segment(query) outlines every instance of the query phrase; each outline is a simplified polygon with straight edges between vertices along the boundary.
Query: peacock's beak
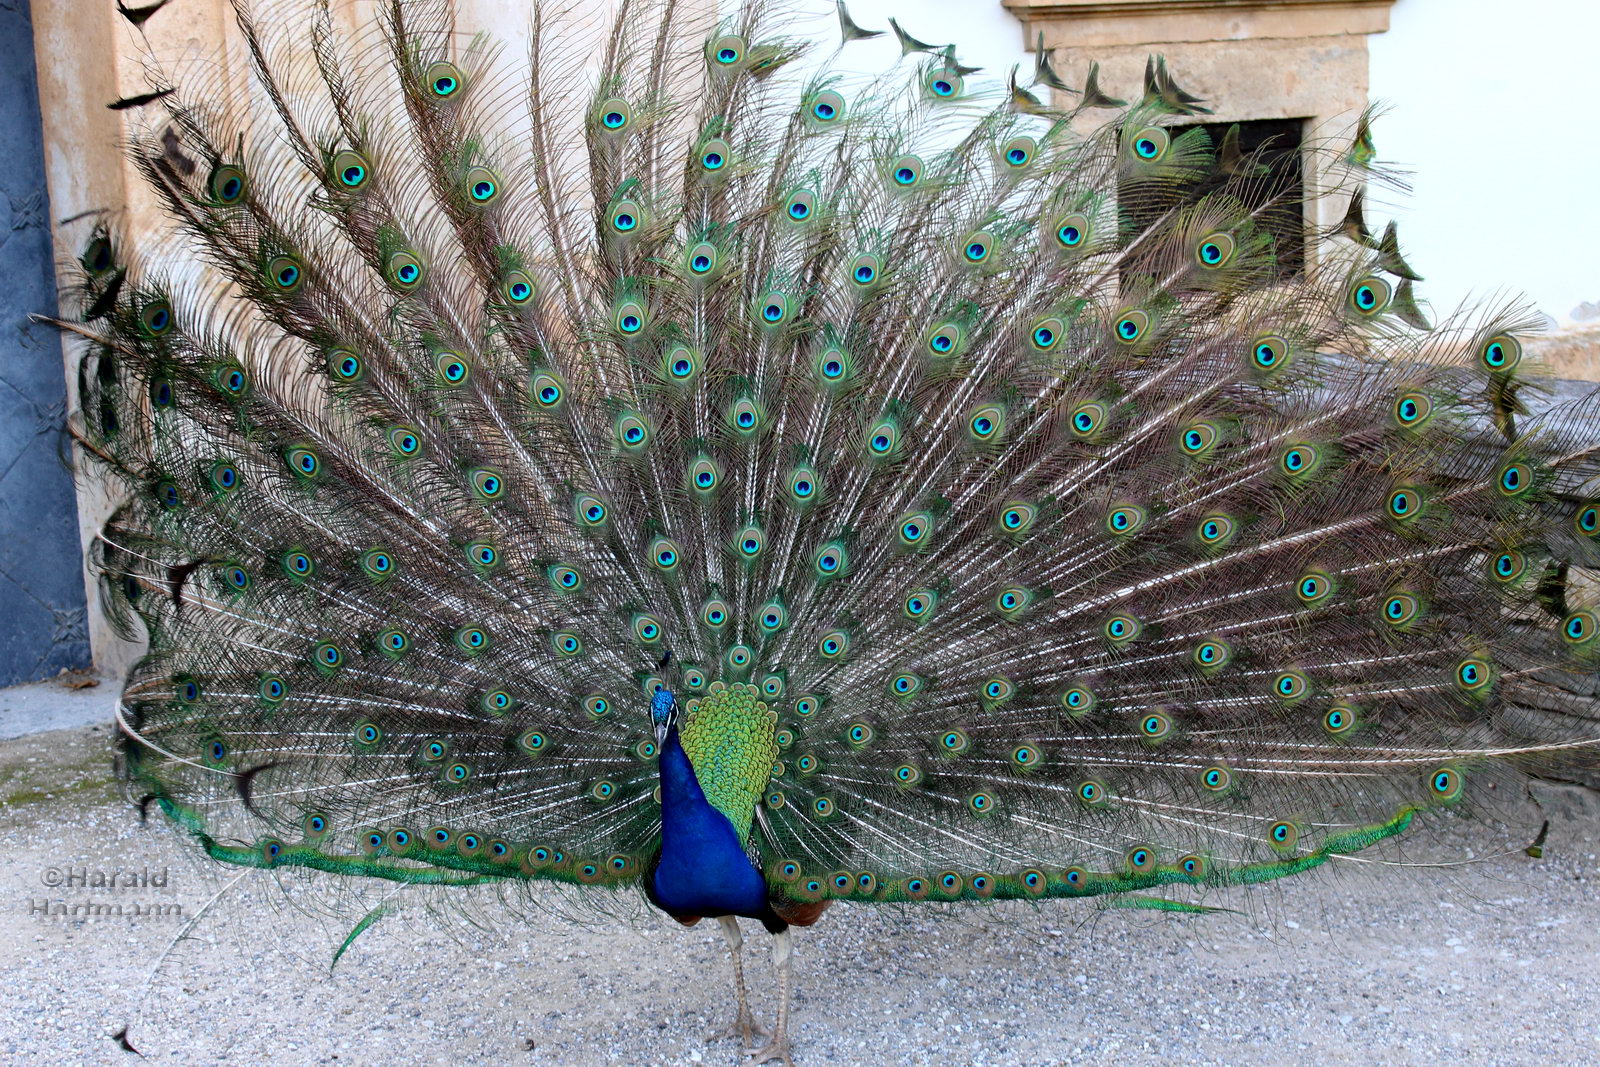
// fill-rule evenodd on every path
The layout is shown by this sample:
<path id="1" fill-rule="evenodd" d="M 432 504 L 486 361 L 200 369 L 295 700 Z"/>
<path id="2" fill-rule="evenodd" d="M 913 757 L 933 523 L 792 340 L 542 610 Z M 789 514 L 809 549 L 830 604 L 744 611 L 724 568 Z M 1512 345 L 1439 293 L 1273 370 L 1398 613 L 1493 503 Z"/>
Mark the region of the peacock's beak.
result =
<path id="1" fill-rule="evenodd" d="M 654 722 L 654 732 L 658 748 L 664 744 L 669 728 L 669 723 L 665 722 Z"/>

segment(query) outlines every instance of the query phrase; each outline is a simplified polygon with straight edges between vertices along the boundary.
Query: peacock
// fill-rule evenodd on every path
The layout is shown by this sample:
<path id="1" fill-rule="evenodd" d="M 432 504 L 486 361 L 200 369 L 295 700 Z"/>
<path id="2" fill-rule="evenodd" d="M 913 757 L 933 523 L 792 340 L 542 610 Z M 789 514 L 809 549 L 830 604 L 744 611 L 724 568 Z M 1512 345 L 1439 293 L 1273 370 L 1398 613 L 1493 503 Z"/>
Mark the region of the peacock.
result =
<path id="1" fill-rule="evenodd" d="M 1365 198 L 1400 181 L 1377 160 L 1368 113 L 1347 137 L 1307 141 L 1303 185 L 1283 182 L 1270 145 L 1251 147 L 1153 57 L 1140 100 L 1114 99 L 1093 67 L 1070 85 L 1041 50 L 1034 74 L 982 83 L 951 46 L 925 43 L 894 22 L 900 61 L 870 76 L 837 69 L 865 29 L 839 4 L 839 45 L 790 36 L 781 6 L 749 0 L 722 14 L 676 0 L 625 0 L 600 27 L 536 1 L 525 55 L 459 28 L 449 0 L 381 0 L 365 27 L 323 4 L 235 4 L 249 80 L 197 70 L 124 101 L 131 157 L 171 222 L 145 245 L 104 220 L 85 243 L 60 327 L 78 335 L 79 451 L 127 494 L 93 544 L 93 563 L 114 620 L 149 643 L 119 702 L 121 774 L 141 814 L 162 814 L 222 863 L 436 891 L 495 884 L 504 899 L 645 900 L 682 924 L 717 920 L 733 959 L 735 1036 L 758 1062 L 790 1061 L 791 934 L 836 902 L 901 905 L 1067 898 L 1202 913 L 1209 893 L 1306 872 L 1454 812 L 1473 815 L 1532 773 L 1594 756 L 1597 713 L 1560 683 L 1595 667 L 1600 620 L 1575 577 L 1600 563 L 1598 396 L 1542 403 L 1529 307 L 1471 305 L 1432 321 L 1393 226 L 1374 234 Z M 755 1020 L 743 976 L 741 918 L 773 934 L 777 1011 L 770 1035 Z"/>

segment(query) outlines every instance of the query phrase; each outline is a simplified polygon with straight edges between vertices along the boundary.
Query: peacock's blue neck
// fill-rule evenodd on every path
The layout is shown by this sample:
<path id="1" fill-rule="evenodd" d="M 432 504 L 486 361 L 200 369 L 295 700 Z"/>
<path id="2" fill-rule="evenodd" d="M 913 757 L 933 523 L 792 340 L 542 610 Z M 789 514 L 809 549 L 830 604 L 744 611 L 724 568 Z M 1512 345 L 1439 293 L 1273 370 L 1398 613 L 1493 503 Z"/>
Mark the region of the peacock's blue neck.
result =
<path id="1" fill-rule="evenodd" d="M 770 915 L 765 879 L 750 861 L 730 820 L 708 802 L 679 738 L 677 726 L 671 726 L 663 743 L 659 759 L 661 792 L 661 858 L 653 875 L 655 900 L 672 915 L 711 917 L 734 914 L 758 919 Z"/>

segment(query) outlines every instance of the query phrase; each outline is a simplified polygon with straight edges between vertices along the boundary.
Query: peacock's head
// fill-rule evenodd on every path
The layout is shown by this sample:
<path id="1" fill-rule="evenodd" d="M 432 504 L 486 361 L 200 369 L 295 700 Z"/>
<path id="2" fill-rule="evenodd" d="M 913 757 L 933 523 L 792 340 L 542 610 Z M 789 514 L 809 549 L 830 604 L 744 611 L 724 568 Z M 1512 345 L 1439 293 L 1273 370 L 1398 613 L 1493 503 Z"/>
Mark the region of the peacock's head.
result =
<path id="1" fill-rule="evenodd" d="M 658 746 L 664 744 L 666 737 L 678 714 L 678 707 L 675 697 L 671 691 L 665 688 L 655 690 L 651 700 L 651 715 Z"/>

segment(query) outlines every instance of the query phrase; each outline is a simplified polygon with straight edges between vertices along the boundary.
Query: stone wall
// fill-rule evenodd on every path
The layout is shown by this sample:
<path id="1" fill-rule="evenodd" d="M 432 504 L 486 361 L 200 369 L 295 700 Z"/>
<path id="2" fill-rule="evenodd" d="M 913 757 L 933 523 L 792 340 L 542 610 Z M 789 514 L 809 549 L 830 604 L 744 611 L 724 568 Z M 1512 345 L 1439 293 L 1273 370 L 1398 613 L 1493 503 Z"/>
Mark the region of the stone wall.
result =
<path id="1" fill-rule="evenodd" d="M 1054 66 L 1069 84 L 1081 85 L 1091 61 L 1100 63 L 1100 86 L 1111 95 L 1136 102 L 1142 94 L 1147 56 L 1162 54 L 1178 83 L 1214 109 L 1214 115 L 1196 116 L 1210 123 L 1293 118 L 1305 121 L 1304 139 L 1345 137 L 1368 100 L 1367 35 L 1387 30 L 1389 0 L 1003 0 L 1004 6 L 1022 21 L 1030 44 L 1041 38 Z M 1320 204 L 1322 215 L 1307 221 L 1322 227 L 1338 220 L 1333 204 Z M 1072 99 L 1065 95 L 1058 103 L 1069 107 Z"/>

